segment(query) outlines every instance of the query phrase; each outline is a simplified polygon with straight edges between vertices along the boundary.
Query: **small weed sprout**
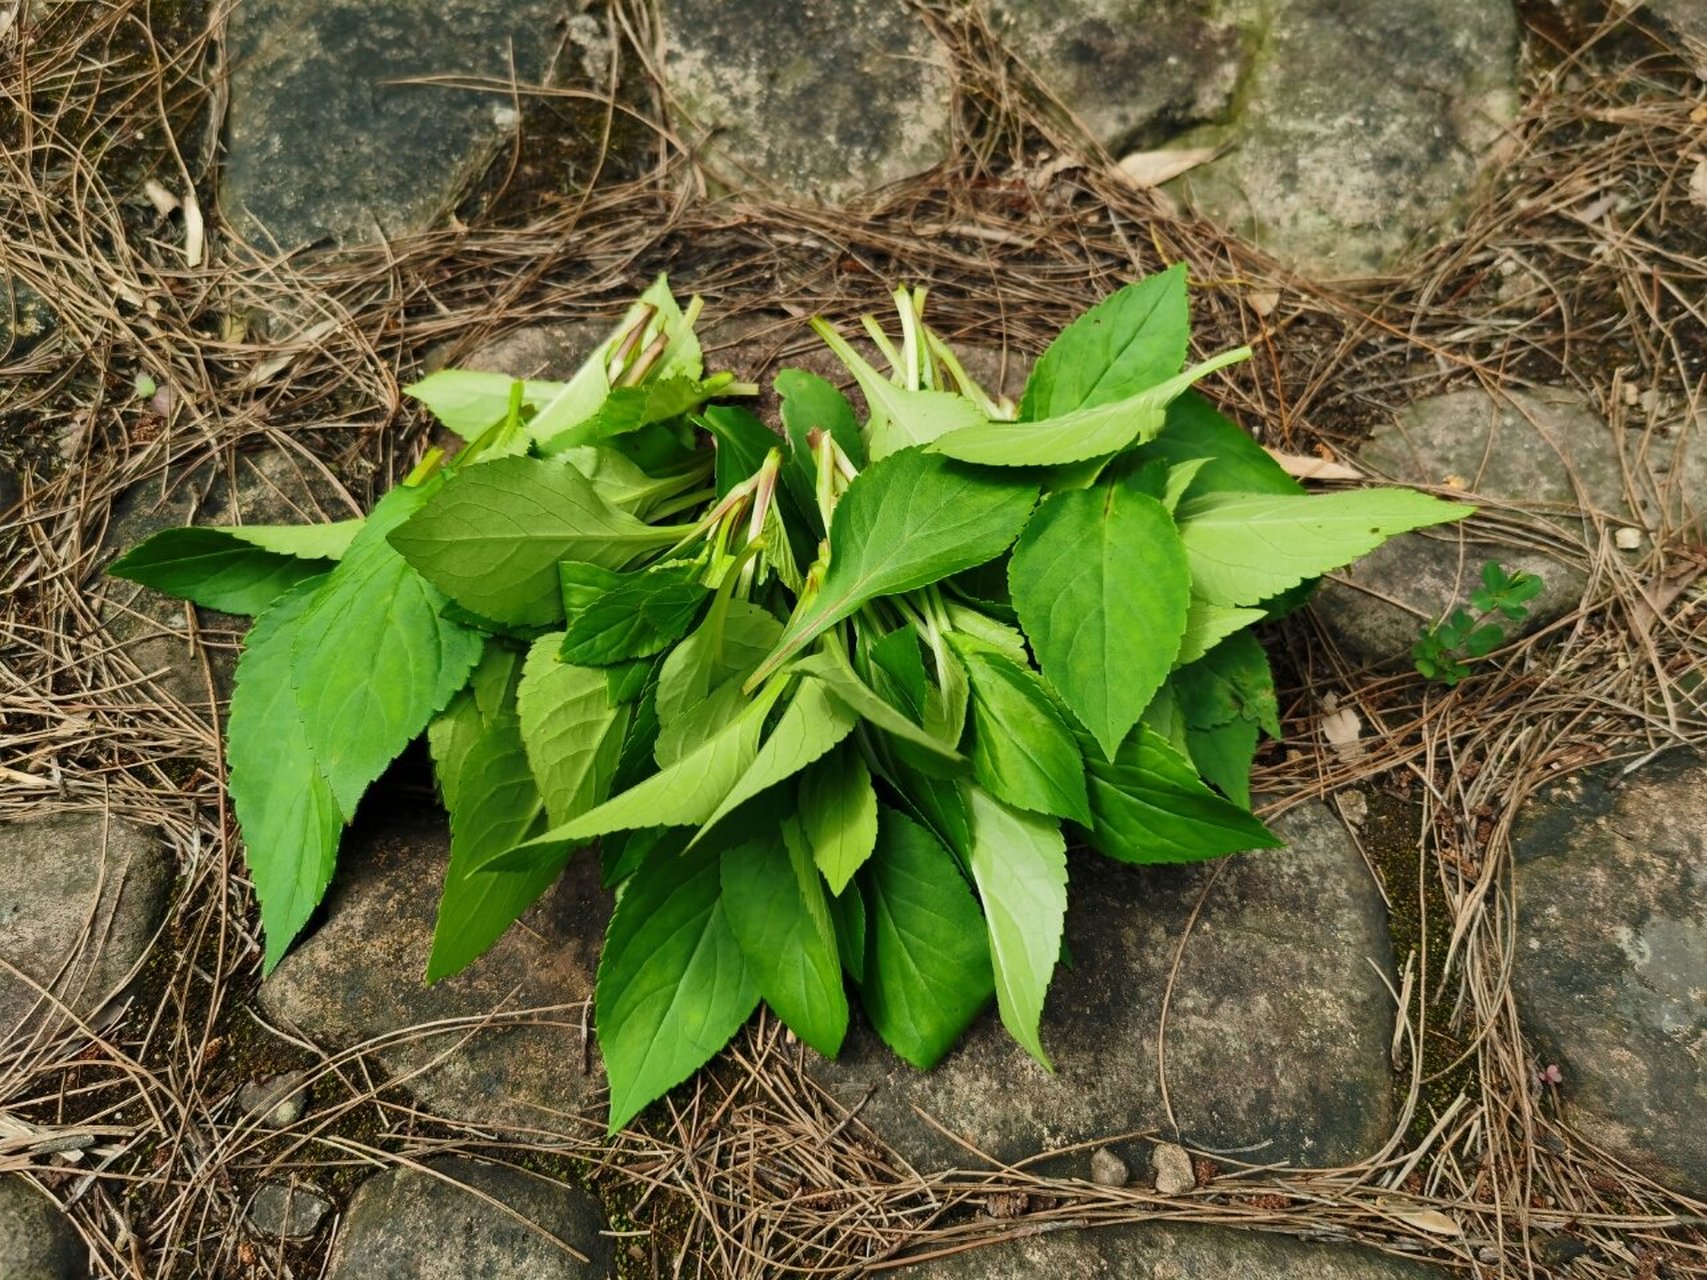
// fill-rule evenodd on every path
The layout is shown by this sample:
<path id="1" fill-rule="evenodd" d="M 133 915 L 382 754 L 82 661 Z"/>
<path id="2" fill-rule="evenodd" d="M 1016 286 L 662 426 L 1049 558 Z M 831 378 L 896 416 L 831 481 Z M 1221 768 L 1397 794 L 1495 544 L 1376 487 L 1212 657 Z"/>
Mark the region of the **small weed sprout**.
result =
<path id="1" fill-rule="evenodd" d="M 1495 561 L 1487 561 L 1481 569 L 1481 585 L 1472 592 L 1469 602 L 1476 613 L 1459 606 L 1441 621 L 1423 630 L 1412 649 L 1416 669 L 1425 677 L 1453 687 L 1471 674 L 1470 663 L 1483 659 L 1506 641 L 1505 621 L 1520 622 L 1529 616 L 1529 605 L 1545 586 L 1540 576 L 1522 572 L 1509 574 Z"/>

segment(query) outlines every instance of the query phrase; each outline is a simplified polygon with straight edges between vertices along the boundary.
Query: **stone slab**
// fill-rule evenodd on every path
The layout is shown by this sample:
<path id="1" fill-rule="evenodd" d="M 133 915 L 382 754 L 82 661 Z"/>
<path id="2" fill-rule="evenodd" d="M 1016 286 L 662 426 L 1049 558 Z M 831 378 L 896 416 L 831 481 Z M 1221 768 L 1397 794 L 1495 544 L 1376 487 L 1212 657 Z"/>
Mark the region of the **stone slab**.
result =
<path id="1" fill-rule="evenodd" d="M 1006 1242 L 900 1270 L 901 1280 L 1031 1280 L 1042 1275 L 1064 1280 L 1277 1280 L 1446 1280 L 1451 1271 L 1357 1246 L 1311 1243 L 1283 1235 L 1216 1227 L 1139 1224 L 1091 1230 L 1059 1232 Z"/>
<path id="2" fill-rule="evenodd" d="M 1543 791 L 1526 804 L 1514 832 L 1518 934 L 1514 979 L 1520 1012 L 1543 1060 L 1560 1066 L 1572 1126 L 1626 1162 L 1693 1196 L 1707 1195 L 1707 1153 L 1702 1117 L 1707 1115 L 1707 760 L 1679 751 L 1649 763 L 1621 784 L 1615 768 L 1578 774 Z"/>
<path id="3" fill-rule="evenodd" d="M 0 1173 L 0 1276 L 8 1280 L 85 1280 L 89 1276 L 88 1249 L 56 1204 L 17 1175 Z"/>
<path id="4" fill-rule="evenodd" d="M 423 1168 L 399 1168 L 380 1173 L 362 1184 L 352 1199 L 327 1268 L 328 1280 L 583 1280 L 616 1275 L 611 1239 L 603 1234 L 606 1219 L 597 1201 L 580 1190 L 510 1168 L 453 1158 L 429 1160 Z M 578 1261 L 563 1245 L 579 1251 L 588 1261 Z"/>
<path id="5" fill-rule="evenodd" d="M 68 813 L 0 824 L 0 994 L 0 1047 L 64 1027 L 71 1016 L 89 1017 L 121 991 L 130 972 L 140 963 L 165 914 L 173 878 L 172 860 L 162 841 L 131 824 L 96 813 Z M 52 1003 L 39 994 L 38 985 L 54 992 Z"/>
<path id="6" fill-rule="evenodd" d="M 885 0 L 662 0 L 660 11 L 666 47 L 665 72 L 668 90 L 718 175 L 732 185 L 769 187 L 786 196 L 837 203 L 928 169 L 948 157 L 951 86 L 947 53 L 913 9 Z"/>
<path id="7" fill-rule="evenodd" d="M 1389 1048 L 1394 1010 L 1381 977 L 1392 973 L 1391 946 L 1379 893 L 1350 838 L 1326 808 L 1312 801 L 1277 822 L 1290 847 L 1194 866 L 1131 868 L 1085 852 L 1072 857 L 1067 942 L 1072 964 L 1057 971 L 1045 1010 L 1041 1037 L 1057 1068 L 1051 1076 L 1010 1039 L 990 1009 L 934 1070 L 921 1074 L 895 1057 L 857 1018 L 838 1062 L 813 1059 L 814 1076 L 917 1168 L 977 1167 L 977 1160 L 914 1113 L 915 1106 L 996 1159 L 1010 1161 L 1111 1135 L 1148 1130 L 1174 1136 L 1160 1095 L 1157 1030 L 1179 939 L 1201 894 L 1204 906 L 1185 948 L 1168 1013 L 1165 1059 L 1170 1098 L 1182 1142 L 1255 1160 L 1324 1166 L 1365 1156 L 1386 1140 L 1393 1121 Z M 1149 1168 L 1148 1143 L 1113 1147 L 1132 1168 Z M 1088 1177 L 1087 1153 L 1080 1151 L 1063 1173 Z"/>
<path id="8" fill-rule="evenodd" d="M 1476 388 L 1414 401 L 1373 434 L 1358 456 L 1377 476 L 1398 484 L 1460 487 L 1467 503 L 1482 498 L 1524 505 L 1535 514 L 1505 513 L 1505 519 L 1533 526 L 1541 536 L 1507 542 L 1452 526 L 1397 537 L 1324 582 L 1316 595 L 1314 608 L 1350 658 L 1363 664 L 1407 660 L 1421 628 L 1468 598 L 1486 561 L 1495 560 L 1507 570 L 1539 574 L 1545 586 L 1524 623 L 1506 625 L 1510 636 L 1526 634 L 1563 616 L 1578 605 L 1587 579 L 1566 548 L 1583 545 L 1590 531 L 1579 513 L 1593 508 L 1615 519 L 1628 518 L 1617 448 L 1604 421 L 1575 392 L 1545 388 L 1493 396 Z"/>
<path id="9" fill-rule="evenodd" d="M 560 0 L 459 0 L 454 5 L 418 0 L 245 0 L 234 7 L 229 25 L 230 91 L 220 201 L 224 213 L 241 234 L 262 249 L 293 249 L 327 240 L 350 246 L 427 229 L 448 212 L 518 123 L 510 95 L 399 81 L 438 75 L 540 84 L 571 9 Z"/>
<path id="10" fill-rule="evenodd" d="M 590 1006 L 597 955 L 610 914 L 610 895 L 598 886 L 598 859 L 588 854 L 575 859 L 556 886 L 468 970 L 428 987 L 424 976 L 448 852 L 448 819 L 434 811 L 363 816 L 368 828 L 347 835 L 322 925 L 289 953 L 259 989 L 259 1003 L 267 1016 L 284 1021 L 323 1047 L 338 1051 L 372 1043 L 377 1060 L 426 1108 L 449 1118 L 516 1131 L 581 1132 L 598 1102 L 603 1076 L 592 1035 Z M 497 1017 L 504 1025 L 481 1027 L 482 1020 Z"/>

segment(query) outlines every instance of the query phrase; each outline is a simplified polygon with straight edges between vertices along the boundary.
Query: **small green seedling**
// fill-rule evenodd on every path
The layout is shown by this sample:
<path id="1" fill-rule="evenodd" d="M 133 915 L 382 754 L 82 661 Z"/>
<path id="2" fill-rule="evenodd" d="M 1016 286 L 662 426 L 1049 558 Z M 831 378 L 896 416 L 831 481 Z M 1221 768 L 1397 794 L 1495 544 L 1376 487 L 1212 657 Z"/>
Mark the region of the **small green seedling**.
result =
<path id="1" fill-rule="evenodd" d="M 1452 687 L 1471 674 L 1469 663 L 1486 657 L 1506 641 L 1504 621 L 1521 622 L 1529 616 L 1529 603 L 1542 591 L 1544 584 L 1539 576 L 1522 572 L 1508 575 L 1498 563 L 1489 560 L 1481 570 L 1481 585 L 1472 592 L 1470 602 L 1475 614 L 1461 607 L 1455 609 L 1443 621 L 1423 631 L 1413 647 L 1414 666 L 1423 675 Z"/>

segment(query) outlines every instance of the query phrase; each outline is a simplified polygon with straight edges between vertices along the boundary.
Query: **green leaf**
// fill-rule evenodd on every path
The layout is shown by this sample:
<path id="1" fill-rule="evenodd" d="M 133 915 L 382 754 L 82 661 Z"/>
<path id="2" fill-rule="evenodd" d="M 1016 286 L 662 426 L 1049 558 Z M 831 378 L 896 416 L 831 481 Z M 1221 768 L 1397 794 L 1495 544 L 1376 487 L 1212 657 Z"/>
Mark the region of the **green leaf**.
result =
<path id="1" fill-rule="evenodd" d="M 801 680 L 781 716 L 749 766 L 705 822 L 701 837 L 738 807 L 773 786 L 797 774 L 827 754 L 853 731 L 859 717 L 832 694 L 826 682 L 808 677 Z"/>
<path id="2" fill-rule="evenodd" d="M 712 592 L 698 581 L 699 565 L 688 563 L 659 564 L 637 572 L 619 573 L 594 564 L 566 560 L 558 566 L 568 621 L 560 655 L 564 661 L 597 666 L 659 654 L 687 632 Z"/>
<path id="3" fill-rule="evenodd" d="M 769 612 L 749 602 L 728 598 L 709 612 L 704 622 L 666 656 L 660 670 L 657 695 L 657 712 L 660 728 L 654 755 L 660 767 L 671 764 L 701 743 L 737 713 L 745 701 L 739 688 L 780 638 L 783 626 Z"/>
<path id="4" fill-rule="evenodd" d="M 1056 708 L 1038 676 L 1001 654 L 954 636 L 955 648 L 965 665 L 971 684 L 973 773 L 983 788 L 1004 802 L 1020 809 L 1090 822 L 1083 761 L 1071 729 Z"/>
<path id="5" fill-rule="evenodd" d="M 1265 610 L 1258 608 L 1237 608 L 1209 603 L 1194 595 L 1189 599 L 1185 630 L 1175 662 L 1181 666 L 1197 661 L 1230 636 L 1247 627 L 1262 621 L 1267 617 Z"/>
<path id="6" fill-rule="evenodd" d="M 857 886 L 830 899 L 830 910 L 836 933 L 838 950 L 844 970 L 857 983 L 863 983 L 866 969 L 865 960 L 867 949 L 867 922 L 864 896 L 861 890 Z"/>
<path id="7" fill-rule="evenodd" d="M 1186 268 L 1182 263 L 1123 288 L 1077 319 L 1055 339 L 1033 367 L 1021 399 L 1020 418 L 1035 420 L 1124 399 L 1178 374 L 1185 362 L 1189 333 Z"/>
<path id="8" fill-rule="evenodd" d="M 702 745 L 669 766 L 579 816 L 517 846 L 484 865 L 497 869 L 520 869 L 559 857 L 563 851 L 610 832 L 650 826 L 704 826 L 754 763 L 766 714 L 784 689 L 781 681 L 766 688 Z"/>
<path id="9" fill-rule="evenodd" d="M 665 847 L 646 860 L 627 881 L 607 931 L 599 966 L 595 999 L 597 1037 L 610 1081 L 609 1131 L 615 1133 L 648 1104 L 685 1079 L 717 1053 L 749 1017 L 760 999 L 754 976 L 727 921 L 721 896 L 718 849 L 708 845 L 681 855 Z"/>
<path id="10" fill-rule="evenodd" d="M 254 525 L 226 527 L 224 531 L 239 540 L 271 552 L 313 561 L 341 559 L 365 524 L 365 520 L 358 518 L 343 521 L 298 525 Z"/>
<path id="11" fill-rule="evenodd" d="M 862 357 L 826 322 L 814 317 L 812 327 L 853 375 L 867 403 L 869 415 L 864 434 L 871 463 L 908 448 L 928 443 L 952 431 L 971 427 L 986 421 L 981 410 L 969 400 L 948 391 L 907 389 L 888 381 Z"/>
<path id="12" fill-rule="evenodd" d="M 472 441 L 508 414 L 515 379 L 506 374 L 462 369 L 444 369 L 402 388 L 405 393 L 422 402 L 443 425 L 466 441 Z M 522 383 L 524 405 L 537 409 L 563 391 L 564 383 L 530 380 Z"/>
<path id="13" fill-rule="evenodd" d="M 632 707 L 614 698 L 604 670 L 561 662 L 557 656 L 561 634 L 550 634 L 535 641 L 528 651 L 515 701 L 527 758 L 553 825 L 565 824 L 606 799 L 615 775 L 625 734 L 631 721 Z"/>
<path id="14" fill-rule="evenodd" d="M 537 424 L 532 431 L 543 453 L 554 454 L 566 449 L 596 444 L 637 430 L 646 426 L 680 417 L 697 408 L 723 384 L 705 383 L 695 378 L 672 376 L 650 381 L 638 386 L 617 387 L 609 391 L 597 409 L 573 425 L 552 435 L 542 435 Z"/>
<path id="15" fill-rule="evenodd" d="M 642 516 L 657 503 L 693 488 L 701 483 L 705 473 L 704 466 L 675 474 L 658 477 L 649 475 L 624 454 L 609 446 L 586 446 L 564 450 L 554 455 L 554 459 L 572 466 L 591 482 L 594 488 L 612 505 Z"/>
<path id="16" fill-rule="evenodd" d="M 1199 778 L 1191 763 L 1146 725 L 1140 724 L 1111 763 L 1087 753 L 1087 777 L 1094 820 L 1090 835 L 1092 845 L 1106 855 L 1121 861 L 1143 864 L 1197 861 L 1251 849 L 1277 847 L 1282 843 L 1254 816 L 1211 791 Z"/>
<path id="17" fill-rule="evenodd" d="M 923 720 L 929 685 L 928 677 L 921 651 L 917 627 L 909 621 L 869 645 L 869 656 L 872 679 L 879 691 L 914 720 Z"/>
<path id="18" fill-rule="evenodd" d="M 1170 516 L 1157 500 L 1116 486 L 1058 494 L 1045 501 L 1021 536 L 1010 565 L 1010 587 L 1022 624 L 1046 677 L 1111 758 L 1167 675 L 1185 632 L 1190 587 L 1184 552 Z"/>
<path id="19" fill-rule="evenodd" d="M 802 832 L 816 864 L 835 895 L 841 895 L 860 866 L 871 856 L 876 844 L 878 827 L 876 794 L 866 764 L 851 744 L 844 744 L 823 759 L 809 766 L 802 774 L 797 805 Z"/>
<path id="20" fill-rule="evenodd" d="M 345 814 L 353 814 L 363 792 L 462 686 L 481 655 L 484 641 L 478 634 L 440 616 L 446 597 L 412 570 L 386 537 L 430 500 L 432 486 L 394 488 L 378 502 L 343 560 L 332 570 L 306 610 L 293 649 L 292 680 L 312 748 Z"/>
<path id="21" fill-rule="evenodd" d="M 827 650 L 797 661 L 789 669 L 822 680 L 838 701 L 874 727 L 937 758 L 945 766 L 959 768 L 965 765 L 965 759 L 953 746 L 935 737 L 909 719 L 862 681 L 840 650 Z"/>
<path id="22" fill-rule="evenodd" d="M 854 480 L 836 507 L 830 536 L 831 562 L 818 595 L 796 611 L 779 646 L 754 677 L 760 680 L 817 637 L 876 596 L 910 591 L 997 556 L 1012 543 L 1032 510 L 1037 491 L 1033 485 L 991 479 L 936 456 L 909 450 L 873 463 Z"/>
<path id="23" fill-rule="evenodd" d="M 822 884 L 794 821 L 786 819 L 781 833 L 743 842 L 724 851 L 721 861 L 722 904 L 729 926 L 739 944 L 762 997 L 780 1019 L 806 1043 L 829 1058 L 837 1055 L 846 1031 L 849 1013 L 836 938 Z"/>
<path id="24" fill-rule="evenodd" d="M 861 996 L 867 1015 L 880 1036 L 899 1056 L 919 1069 L 929 1069 L 948 1051 L 995 991 L 983 916 L 955 861 L 928 831 L 892 809 L 881 810 L 878 849 L 860 874 L 867 901 L 867 952 Z"/>
<path id="25" fill-rule="evenodd" d="M 277 598 L 305 580 L 323 575 L 330 563 L 267 550 L 238 536 L 236 529 L 192 527 L 161 530 L 125 554 L 107 570 L 111 576 L 133 581 L 208 608 L 249 616 L 257 615 Z"/>
<path id="26" fill-rule="evenodd" d="M 1398 533 L 1462 519 L 1475 509 L 1401 489 L 1369 489 L 1299 497 L 1219 495 L 1190 500 L 1181 506 L 1179 532 L 1190 564 L 1192 591 L 1212 603 L 1235 606 L 1256 604 L 1308 579 L 1348 564 Z"/>
<path id="27" fill-rule="evenodd" d="M 1190 391 L 1169 404 L 1164 428 L 1155 439 L 1134 451 L 1132 457 L 1144 462 L 1157 461 L 1178 465 L 1194 461 L 1201 462 L 1189 488 L 1190 496 L 1202 497 L 1214 494 L 1247 494 L 1302 495 L 1305 489 L 1241 428 L 1215 410 L 1200 394 Z"/>
<path id="28" fill-rule="evenodd" d="M 654 378 L 685 377 L 698 380 L 703 372 L 701 348 L 689 322 L 671 293 L 662 275 L 629 308 L 605 339 L 591 352 L 571 380 L 543 405 L 528 425 L 530 436 L 542 443 L 564 435 L 600 410 L 611 390 L 608 368 L 618 343 L 643 316 L 648 305 L 656 311 L 636 349 L 636 353 L 660 333 L 666 336 L 668 346 L 652 374 Z"/>
<path id="29" fill-rule="evenodd" d="M 645 553 L 674 543 L 681 531 L 651 527 L 608 502 L 578 470 L 563 462 L 527 457 L 502 458 L 455 474 L 411 520 L 393 532 L 392 543 L 421 575 L 464 607 L 505 624 L 548 624 L 563 618 L 557 564 L 563 560 L 578 560 L 618 570 Z"/>
<path id="30" fill-rule="evenodd" d="M 801 511 L 809 518 L 815 538 L 824 532 L 816 501 L 816 467 L 809 436 L 815 430 L 827 432 L 857 469 L 868 464 L 864 441 L 852 409 L 840 391 L 826 379 L 801 369 L 782 369 L 773 382 L 780 399 L 780 409 L 791 457 L 784 478 Z"/>
<path id="31" fill-rule="evenodd" d="M 714 405 L 707 408 L 697 421 L 712 435 L 716 443 L 715 466 L 715 486 L 720 497 L 759 470 L 772 449 L 780 450 L 782 442 L 761 420 L 748 410 L 739 406 Z"/>
<path id="32" fill-rule="evenodd" d="M 237 667 L 227 726 L 228 784 L 243 837 L 245 859 L 259 904 L 265 945 L 263 969 L 270 973 L 321 901 L 333 873 L 344 815 L 312 751 L 290 679 L 292 654 L 304 615 L 319 586 L 319 579 L 308 579 L 277 600 L 250 628 Z"/>
<path id="33" fill-rule="evenodd" d="M 993 466 L 1059 466 L 1107 456 L 1152 439 L 1163 428 L 1167 404 L 1210 373 L 1250 357 L 1249 347 L 1219 354 L 1165 382 L 1118 401 L 1086 407 L 1037 421 L 987 421 L 939 436 L 929 446 L 930 451 L 972 463 Z"/>
<path id="34" fill-rule="evenodd" d="M 972 842 L 970 864 L 987 922 L 998 1004 L 1004 1025 L 1018 1042 L 1047 1069 L 1054 1070 L 1040 1042 L 1039 1029 L 1045 997 L 1061 948 L 1067 897 L 1066 845 L 1057 821 L 1009 808 L 979 786 L 963 787 L 971 822 Z"/>
<path id="35" fill-rule="evenodd" d="M 1171 679 L 1189 724 L 1197 728 L 1212 728 L 1240 717 L 1262 727 L 1273 738 L 1281 737 L 1276 693 L 1266 654 L 1254 635 L 1243 631 L 1213 648 L 1202 659 L 1176 669 Z"/>
<path id="36" fill-rule="evenodd" d="M 470 683 L 428 727 L 428 739 L 440 788 L 451 822 L 451 850 L 427 968 L 428 983 L 461 971 L 486 951 L 553 883 L 563 866 L 549 863 L 523 872 L 474 871 L 479 862 L 536 832 L 544 822 L 546 808 L 528 760 L 516 706 L 516 686 L 522 663 L 516 652 L 494 646 L 488 650 Z"/>
<path id="37" fill-rule="evenodd" d="M 1191 761 L 1201 775 L 1239 806 L 1249 809 L 1250 803 L 1250 774 L 1258 739 L 1259 727 L 1252 721 L 1239 718 L 1208 728 L 1187 727 L 1186 732 L 1187 747 Z"/>

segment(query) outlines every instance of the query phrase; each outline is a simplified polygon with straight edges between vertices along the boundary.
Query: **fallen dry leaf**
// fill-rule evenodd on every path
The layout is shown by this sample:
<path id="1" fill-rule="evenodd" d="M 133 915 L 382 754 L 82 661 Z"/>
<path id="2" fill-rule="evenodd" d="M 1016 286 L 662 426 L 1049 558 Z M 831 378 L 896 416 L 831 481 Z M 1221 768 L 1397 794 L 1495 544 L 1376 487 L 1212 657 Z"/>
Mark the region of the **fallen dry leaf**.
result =
<path id="1" fill-rule="evenodd" d="M 1707 207 L 1707 156 L 1698 160 L 1689 180 L 1688 191 L 1691 200 L 1700 206 Z"/>
<path id="2" fill-rule="evenodd" d="M 1244 296 L 1247 303 L 1260 318 L 1267 318 L 1278 306 L 1280 295 L 1278 290 L 1252 290 L 1246 292 Z"/>
<path id="3" fill-rule="evenodd" d="M 1357 713 L 1350 707 L 1329 706 L 1324 700 L 1325 713 L 1320 726 L 1324 739 L 1344 758 L 1355 758 L 1361 756 L 1365 749 L 1360 740 L 1364 725 Z"/>
<path id="4" fill-rule="evenodd" d="M 1457 1221 L 1444 1213 L 1431 1208 L 1403 1206 L 1387 1203 L 1381 1207 L 1390 1216 L 1429 1234 L 1449 1238 L 1454 1238 L 1462 1235 L 1462 1227 Z"/>
<path id="5" fill-rule="evenodd" d="M 1216 153 L 1213 148 L 1184 148 L 1179 149 L 1129 153 L 1118 161 L 1119 171 L 1136 185 L 1145 188 L 1159 186 L 1212 159 Z"/>
<path id="6" fill-rule="evenodd" d="M 1296 455 L 1265 447 L 1266 452 L 1275 460 L 1288 475 L 1298 479 L 1353 480 L 1362 478 L 1362 473 L 1342 463 L 1310 455 Z"/>

